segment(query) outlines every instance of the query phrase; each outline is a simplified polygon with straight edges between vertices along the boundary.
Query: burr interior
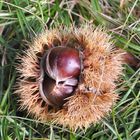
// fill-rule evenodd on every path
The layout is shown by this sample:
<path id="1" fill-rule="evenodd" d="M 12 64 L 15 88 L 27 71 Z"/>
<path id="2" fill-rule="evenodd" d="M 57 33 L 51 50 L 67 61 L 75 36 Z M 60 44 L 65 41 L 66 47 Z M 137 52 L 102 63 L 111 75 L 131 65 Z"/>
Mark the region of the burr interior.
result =
<path id="1" fill-rule="evenodd" d="M 45 101 L 50 105 L 55 107 L 59 107 L 61 106 L 67 101 L 66 98 L 73 95 L 75 90 L 78 85 L 79 78 L 81 71 L 81 62 L 79 52 L 78 50 L 74 48 L 64 47 L 56 47 L 48 50 L 46 52 L 42 58 L 41 60 L 40 67 L 41 70 L 40 75 L 40 79 L 39 83 L 40 87 L 40 94 L 44 101 Z"/>

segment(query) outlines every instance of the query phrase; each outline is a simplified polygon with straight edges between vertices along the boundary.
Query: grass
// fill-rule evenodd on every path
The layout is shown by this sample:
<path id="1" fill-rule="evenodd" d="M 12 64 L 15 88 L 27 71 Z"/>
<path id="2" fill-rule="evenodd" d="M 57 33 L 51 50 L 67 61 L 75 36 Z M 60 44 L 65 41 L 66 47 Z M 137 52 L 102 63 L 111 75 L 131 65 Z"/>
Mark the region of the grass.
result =
<path id="1" fill-rule="evenodd" d="M 112 39 L 115 43 L 115 46 L 119 47 L 131 53 L 137 57 L 140 57 L 140 1 L 138 0 L 127 1 L 109 0 L 70 0 L 72 1 L 64 0 L 20 0 L 1 0 L 0 3 L 0 71 L 0 140 L 22 140 L 26 139 L 37 140 L 43 140 L 47 139 L 54 140 L 60 139 L 65 140 L 133 140 L 140 140 L 140 93 L 140 69 L 135 69 L 125 65 L 124 75 L 122 78 L 122 82 L 117 90 L 120 96 L 120 100 L 111 112 L 109 117 L 105 119 L 99 124 L 93 125 L 85 131 L 79 130 L 74 133 L 67 129 L 51 124 L 44 124 L 27 116 L 26 112 L 22 112 L 18 111 L 18 105 L 16 97 L 13 94 L 13 86 L 15 82 L 16 74 L 14 66 L 16 55 L 26 48 L 26 40 L 31 41 L 34 36 L 41 32 L 46 28 L 55 27 L 62 25 L 70 26 L 71 24 L 78 26 L 83 23 L 91 23 L 97 26 L 102 26 L 107 29 L 108 33 L 112 35 Z"/>

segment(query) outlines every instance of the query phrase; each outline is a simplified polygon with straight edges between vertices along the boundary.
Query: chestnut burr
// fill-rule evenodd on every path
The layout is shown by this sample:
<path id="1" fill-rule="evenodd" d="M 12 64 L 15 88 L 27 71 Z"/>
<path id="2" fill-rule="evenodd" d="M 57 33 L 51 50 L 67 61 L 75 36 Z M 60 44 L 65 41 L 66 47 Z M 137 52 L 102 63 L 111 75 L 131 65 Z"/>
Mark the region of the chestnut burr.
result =
<path id="1" fill-rule="evenodd" d="M 22 56 L 19 58 L 21 63 L 17 66 L 17 70 L 19 74 L 16 84 L 16 92 L 19 96 L 20 100 L 20 105 L 21 109 L 25 110 L 37 119 L 43 122 L 54 122 L 65 127 L 69 127 L 75 131 L 79 128 L 88 128 L 92 124 L 100 122 L 111 110 L 113 106 L 116 102 L 118 98 L 118 94 L 116 94 L 117 83 L 121 77 L 124 63 L 122 51 L 115 49 L 111 41 L 111 37 L 101 28 L 95 28 L 91 25 L 87 24 L 77 28 L 76 27 L 70 28 L 58 28 L 47 30 L 37 36 Z"/>

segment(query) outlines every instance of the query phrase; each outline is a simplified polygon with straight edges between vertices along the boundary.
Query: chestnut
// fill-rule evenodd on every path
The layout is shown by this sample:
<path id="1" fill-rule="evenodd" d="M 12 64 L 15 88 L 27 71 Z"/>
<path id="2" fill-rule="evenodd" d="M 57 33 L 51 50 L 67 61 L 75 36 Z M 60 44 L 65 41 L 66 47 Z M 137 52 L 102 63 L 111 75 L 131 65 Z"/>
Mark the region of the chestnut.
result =
<path id="1" fill-rule="evenodd" d="M 40 89 L 40 93 L 43 99 L 50 105 L 58 107 L 62 106 L 65 102 L 66 100 L 64 99 L 72 95 L 78 84 L 78 82 L 81 71 L 82 66 L 81 59 L 80 51 L 74 48 L 58 46 L 59 47 L 54 47 L 46 51 L 46 52 L 42 58 L 40 66 L 41 68 Z"/>
<path id="2" fill-rule="evenodd" d="M 123 59 L 125 63 L 132 67 L 137 69 L 138 68 L 140 67 L 140 60 L 130 53 L 129 52 L 125 52 L 127 53 L 123 54 Z"/>

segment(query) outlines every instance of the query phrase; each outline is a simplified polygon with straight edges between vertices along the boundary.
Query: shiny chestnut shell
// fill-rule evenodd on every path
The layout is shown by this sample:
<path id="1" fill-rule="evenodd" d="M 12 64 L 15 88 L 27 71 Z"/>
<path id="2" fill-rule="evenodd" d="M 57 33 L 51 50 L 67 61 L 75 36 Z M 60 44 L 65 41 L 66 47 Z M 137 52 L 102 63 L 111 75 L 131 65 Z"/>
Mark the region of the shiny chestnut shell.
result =
<path id="1" fill-rule="evenodd" d="M 40 93 L 42 97 L 48 104 L 52 106 L 59 107 L 63 105 L 66 101 L 65 98 L 69 97 L 69 96 L 73 95 L 74 91 L 76 88 L 78 84 L 79 77 L 81 73 L 81 69 L 82 67 L 81 62 L 81 58 L 80 51 L 74 48 L 67 47 L 63 47 L 59 46 L 61 47 L 55 47 L 48 50 L 47 51 L 42 58 L 40 66 L 41 72 L 40 81 L 39 86 L 40 84 Z"/>

